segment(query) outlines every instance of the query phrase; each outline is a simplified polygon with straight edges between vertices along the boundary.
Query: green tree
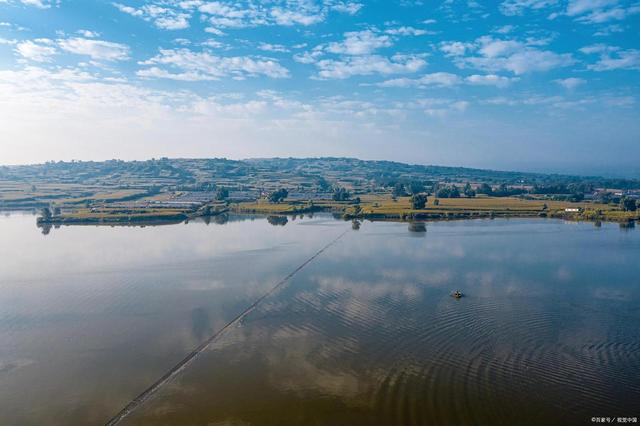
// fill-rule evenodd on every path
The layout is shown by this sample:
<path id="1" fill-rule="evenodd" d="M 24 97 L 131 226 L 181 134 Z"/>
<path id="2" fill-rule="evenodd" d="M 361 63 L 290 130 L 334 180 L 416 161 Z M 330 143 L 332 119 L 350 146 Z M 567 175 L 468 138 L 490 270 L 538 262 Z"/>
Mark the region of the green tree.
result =
<path id="1" fill-rule="evenodd" d="M 635 212 L 637 209 L 637 203 L 635 199 L 627 197 L 622 197 L 620 201 L 620 208 L 624 211 L 628 211 Z"/>
<path id="2" fill-rule="evenodd" d="M 411 202 L 412 208 L 417 210 L 426 208 L 425 207 L 427 202 L 427 196 L 424 194 L 413 194 L 411 198 Z"/>
<path id="3" fill-rule="evenodd" d="M 476 196 L 476 191 L 474 190 L 473 189 L 469 183 L 467 182 L 464 188 L 463 192 L 466 197 L 472 198 Z"/>
<path id="4" fill-rule="evenodd" d="M 411 194 L 418 194 L 424 191 L 425 187 L 423 183 L 419 181 L 411 181 L 409 185 L 409 187 Z"/>
<path id="5" fill-rule="evenodd" d="M 41 209 L 41 217 L 43 221 L 50 221 L 52 217 L 52 215 L 51 211 L 49 207 L 45 207 Z"/>
<path id="6" fill-rule="evenodd" d="M 335 186 L 334 189 L 333 193 L 332 198 L 334 201 L 346 201 L 350 199 L 351 195 L 349 191 L 343 187 Z"/>
<path id="7" fill-rule="evenodd" d="M 324 177 L 320 176 L 316 181 L 316 183 L 321 191 L 326 191 L 330 188 L 330 184 L 329 183 Z"/>
<path id="8" fill-rule="evenodd" d="M 486 183 L 482 183 L 478 189 L 476 193 L 488 195 L 492 195 L 493 194 L 493 190 L 491 186 Z"/>
<path id="9" fill-rule="evenodd" d="M 224 200 L 228 198 L 229 196 L 229 191 L 227 188 L 221 187 L 217 189 L 216 196 L 216 200 Z"/>
<path id="10" fill-rule="evenodd" d="M 392 195 L 397 197 L 401 196 L 405 196 L 407 195 L 404 184 L 403 184 L 399 182 L 395 184 L 393 188 Z"/>
<path id="11" fill-rule="evenodd" d="M 458 188 L 454 185 L 446 187 L 442 187 L 437 191 L 436 196 L 439 198 L 459 198 L 460 196 L 460 192 Z"/>
<path id="12" fill-rule="evenodd" d="M 282 188 L 269 194 L 268 199 L 270 202 L 274 203 L 278 203 L 282 201 L 288 196 L 288 191 L 284 188 Z"/>

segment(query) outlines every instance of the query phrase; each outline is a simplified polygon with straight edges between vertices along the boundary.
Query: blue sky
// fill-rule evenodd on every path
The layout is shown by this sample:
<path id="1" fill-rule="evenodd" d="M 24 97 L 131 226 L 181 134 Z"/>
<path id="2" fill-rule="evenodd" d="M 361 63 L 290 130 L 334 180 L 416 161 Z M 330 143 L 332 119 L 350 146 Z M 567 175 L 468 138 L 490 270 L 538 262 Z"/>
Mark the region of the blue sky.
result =
<path id="1" fill-rule="evenodd" d="M 640 70 L 640 1 L 604 0 L 407 1 L 293 0 L 250 1 L 162 0 L 133 1 L 45 0 L 0 0 L 0 163 L 11 164 L 64 159 L 85 159 L 224 156 L 229 157 L 342 155 L 420 163 L 583 173 L 640 174 L 639 74 Z"/>

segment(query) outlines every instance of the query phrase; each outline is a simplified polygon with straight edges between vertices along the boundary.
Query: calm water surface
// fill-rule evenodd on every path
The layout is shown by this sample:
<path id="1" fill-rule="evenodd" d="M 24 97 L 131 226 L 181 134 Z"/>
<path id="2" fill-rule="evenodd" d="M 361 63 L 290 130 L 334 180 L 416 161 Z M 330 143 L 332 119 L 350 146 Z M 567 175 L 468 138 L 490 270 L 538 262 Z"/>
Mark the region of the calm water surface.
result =
<path id="1" fill-rule="evenodd" d="M 285 227 L 264 219 L 140 228 L 63 227 L 44 236 L 35 228 L 33 216 L 14 215 L 0 218 L 0 424 L 102 424 L 198 345 L 345 229 L 348 233 L 220 338 L 175 378 L 124 420 L 124 424 L 334 425 L 345 424 L 478 424 L 589 424 L 593 416 L 640 416 L 640 232 L 606 224 L 601 227 L 547 220 L 503 220 L 429 223 L 425 226 L 391 223 L 363 223 L 359 230 L 350 230 L 351 224 L 320 216 L 289 221 Z M 457 301 L 448 295 L 457 288 L 467 296 Z"/>

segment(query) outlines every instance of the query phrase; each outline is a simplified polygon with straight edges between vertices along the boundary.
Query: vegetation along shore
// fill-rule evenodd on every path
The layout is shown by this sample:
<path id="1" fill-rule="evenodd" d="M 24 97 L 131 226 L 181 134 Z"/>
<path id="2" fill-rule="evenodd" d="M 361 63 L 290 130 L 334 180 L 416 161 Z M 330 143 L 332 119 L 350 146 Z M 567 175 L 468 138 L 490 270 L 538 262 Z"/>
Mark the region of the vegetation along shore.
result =
<path id="1" fill-rule="evenodd" d="M 177 223 L 197 217 L 216 217 L 228 212 L 273 215 L 295 215 L 321 211 L 331 212 L 346 219 L 391 220 L 398 221 L 509 217 L 548 217 L 574 220 L 613 221 L 628 225 L 639 219 L 640 180 L 596 177 L 496 171 L 476 169 L 415 165 L 383 161 L 366 161 L 348 158 L 260 159 L 237 161 L 222 159 L 162 159 L 148 161 L 54 162 L 37 165 L 0 167 L 0 210 L 39 210 L 38 224 L 42 226 L 88 224 L 124 225 Z"/>

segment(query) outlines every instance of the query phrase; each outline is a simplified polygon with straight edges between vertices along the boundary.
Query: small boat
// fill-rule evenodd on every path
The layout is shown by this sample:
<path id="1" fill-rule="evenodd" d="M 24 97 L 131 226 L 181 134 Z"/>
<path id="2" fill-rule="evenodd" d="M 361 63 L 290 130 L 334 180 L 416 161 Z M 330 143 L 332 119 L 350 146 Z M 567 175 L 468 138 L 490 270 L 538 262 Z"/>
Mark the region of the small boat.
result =
<path id="1" fill-rule="evenodd" d="M 463 293 L 458 290 L 457 290 L 451 294 L 451 296 L 457 299 L 459 299 L 463 297 Z"/>

